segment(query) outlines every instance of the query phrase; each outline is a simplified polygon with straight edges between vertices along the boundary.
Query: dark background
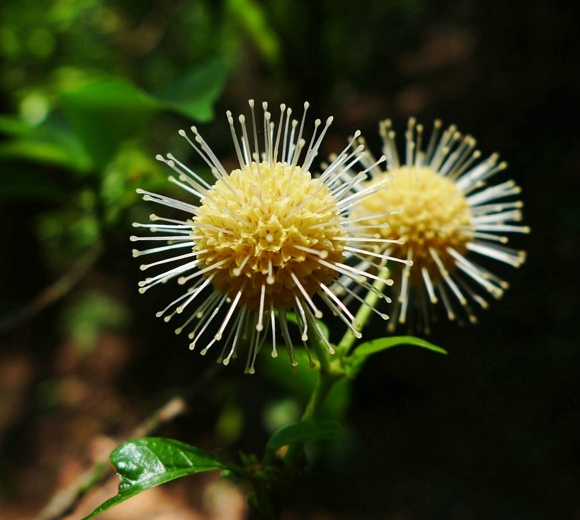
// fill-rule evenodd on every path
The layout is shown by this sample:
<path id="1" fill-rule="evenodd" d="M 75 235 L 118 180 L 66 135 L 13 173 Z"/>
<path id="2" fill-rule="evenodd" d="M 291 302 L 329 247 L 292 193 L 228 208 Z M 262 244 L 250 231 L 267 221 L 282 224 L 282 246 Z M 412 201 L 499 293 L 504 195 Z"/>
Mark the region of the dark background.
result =
<path id="1" fill-rule="evenodd" d="M 479 325 L 460 327 L 441 318 L 429 340 L 449 351 L 448 357 L 404 346 L 376 357 L 355 381 L 346 419 L 350 433 L 345 442 L 313 448 L 311 469 L 291 488 L 286 518 L 487 519 L 580 519 L 580 352 L 578 335 L 580 176 L 578 12 L 569 1 L 408 0 L 172 1 L 154 2 L 87 0 L 82 2 L 11 0 L 1 6 L 0 191 L 0 509 L 2 518 L 32 518 L 59 487 L 69 483 L 103 453 L 176 392 L 191 394 L 191 411 L 156 432 L 214 450 L 235 460 L 238 449 L 260 452 L 270 429 L 298 416 L 302 403 L 299 390 L 287 388 L 266 365 L 254 376 L 243 376 L 239 364 L 216 369 L 213 360 L 188 351 L 185 341 L 154 315 L 172 290 L 137 294 L 138 262 L 130 258 L 132 225 L 152 211 L 133 194 L 136 186 L 166 190 L 165 173 L 152 159 L 159 152 L 188 155 L 176 132 L 195 121 L 215 152 L 227 162 L 233 155 L 224 111 L 245 111 L 248 97 L 298 107 L 308 99 L 315 117 L 336 116 L 324 152 L 337 152 L 357 127 L 378 152 L 377 121 L 390 116 L 400 130 L 412 114 L 429 127 L 436 117 L 476 137 L 484 157 L 497 150 L 510 167 L 500 180 L 512 178 L 523 188 L 525 222 L 533 232 L 514 241 L 529 254 L 521 269 L 494 269 L 512 283 L 504 298 L 479 315 Z M 68 93 L 101 76 L 121 78 L 159 100 L 183 93 L 184 104 L 145 114 L 111 92 L 86 103 L 113 116 L 97 127 Z M 171 503 L 162 518 L 219 518 L 215 482 L 198 478 L 158 493 L 157 500 Z M 220 488 L 226 502 L 239 491 Z M 224 515 L 245 518 L 243 506 Z M 71 287 L 51 286 L 64 275 Z M 198 96 L 202 109 L 190 108 Z M 383 333 L 377 322 L 373 335 Z"/>

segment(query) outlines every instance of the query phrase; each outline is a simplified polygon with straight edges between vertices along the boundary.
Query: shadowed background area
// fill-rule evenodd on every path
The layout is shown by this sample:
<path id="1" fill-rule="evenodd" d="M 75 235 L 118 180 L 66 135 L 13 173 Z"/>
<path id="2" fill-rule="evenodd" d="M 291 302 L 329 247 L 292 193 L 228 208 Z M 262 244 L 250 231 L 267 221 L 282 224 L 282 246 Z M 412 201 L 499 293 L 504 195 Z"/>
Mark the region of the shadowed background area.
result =
<path id="1" fill-rule="evenodd" d="M 578 16 L 570 1 L 422 0 L 254 0 L 124 1 L 6 0 L 0 8 L 0 418 L 0 517 L 7 520 L 34 518 L 58 490 L 70 484 L 176 394 L 188 398 L 188 411 L 155 425 L 155 434 L 176 438 L 236 460 L 238 451 L 260 452 L 270 432 L 299 417 L 304 401 L 303 372 L 293 376 L 288 363 L 272 364 L 264 352 L 255 376 L 244 376 L 242 358 L 226 368 L 187 349 L 187 340 L 154 316 L 180 289 L 173 286 L 138 295 L 139 262 L 131 257 L 132 221 L 144 222 L 155 207 L 140 200 L 135 188 L 174 193 L 154 154 L 171 152 L 204 176 L 210 172 L 176 132 L 195 123 L 226 166 L 236 162 L 224 111 L 246 112 L 248 98 L 291 105 L 298 113 L 305 99 L 312 104 L 312 117 L 336 116 L 322 150 L 325 155 L 342 150 L 347 137 L 360 128 L 374 153 L 379 154 L 378 120 L 390 117 L 401 139 L 408 117 L 414 116 L 429 129 L 436 117 L 475 137 L 484 157 L 497 150 L 510 166 L 497 180 L 514 179 L 522 188 L 525 220 L 533 234 L 512 239 L 516 247 L 528 250 L 528 261 L 519 269 L 492 267 L 512 285 L 503 298 L 479 314 L 479 324 L 461 327 L 444 319 L 442 309 L 429 340 L 449 351 L 448 357 L 405 346 L 377 355 L 335 405 L 334 413 L 344 416 L 350 433 L 343 441 L 311 446 L 311 467 L 292 485 L 284 518 L 509 520 L 580 519 L 580 355 L 577 320 L 580 248 L 580 136 L 574 123 L 580 110 Z M 110 519 L 247 518 L 244 491 L 213 475 L 199 475 L 148 492 L 102 517 Z M 79 518 L 116 491 L 114 478 L 85 498 L 71 518 Z M 366 334 L 382 336 L 385 325 L 376 320 Z"/>

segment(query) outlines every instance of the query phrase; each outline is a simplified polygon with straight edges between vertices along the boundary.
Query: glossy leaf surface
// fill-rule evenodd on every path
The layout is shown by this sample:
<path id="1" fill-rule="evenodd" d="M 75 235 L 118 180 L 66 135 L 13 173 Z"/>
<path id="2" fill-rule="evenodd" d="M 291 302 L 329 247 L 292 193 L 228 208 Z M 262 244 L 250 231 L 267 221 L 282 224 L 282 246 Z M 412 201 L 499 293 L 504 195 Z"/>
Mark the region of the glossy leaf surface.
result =
<path id="1" fill-rule="evenodd" d="M 237 471 L 237 467 L 206 451 L 172 439 L 150 437 L 135 439 L 124 443 L 117 447 L 111 454 L 110 459 L 120 479 L 119 490 L 118 494 L 105 502 L 83 520 L 88 520 L 116 505 L 144 491 L 159 485 L 184 476 L 214 470 L 226 470 Z"/>

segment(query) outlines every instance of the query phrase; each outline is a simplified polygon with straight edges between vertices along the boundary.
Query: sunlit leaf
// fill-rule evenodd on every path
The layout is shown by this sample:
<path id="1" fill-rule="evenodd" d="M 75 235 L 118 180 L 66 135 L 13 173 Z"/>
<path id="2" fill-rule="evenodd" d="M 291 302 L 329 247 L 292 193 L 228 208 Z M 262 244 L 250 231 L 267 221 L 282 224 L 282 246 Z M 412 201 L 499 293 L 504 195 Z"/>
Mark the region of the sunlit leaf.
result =
<path id="1" fill-rule="evenodd" d="M 167 108 L 172 109 L 188 117 L 201 122 L 206 122 L 212 120 L 214 116 L 213 105 L 222 92 L 230 71 L 230 66 L 228 61 L 220 57 L 206 62 L 198 66 L 183 78 L 157 97 L 166 104 Z"/>
<path id="2" fill-rule="evenodd" d="M 66 114 L 95 163 L 100 168 L 107 164 L 114 155 L 121 142 L 143 130 L 146 124 L 155 113 L 163 109 L 162 104 L 124 79 L 111 77 L 98 79 L 71 90 L 61 93 Z"/>
<path id="3" fill-rule="evenodd" d="M 278 35 L 273 31 L 268 22 L 264 8 L 257 2 L 253 0 L 228 0 L 227 7 L 236 20 L 245 30 L 253 40 L 256 46 L 266 61 L 273 65 L 278 65 L 281 59 L 280 42 Z"/>
<path id="4" fill-rule="evenodd" d="M 111 454 L 110 459 L 120 479 L 119 493 L 99 506 L 88 516 L 83 520 L 88 520 L 116 505 L 146 490 L 178 478 L 193 474 L 215 470 L 241 471 L 241 469 L 208 452 L 175 440 L 162 438 L 138 438 L 124 443 L 117 447 Z"/>
<path id="5" fill-rule="evenodd" d="M 35 127 L 28 127 L 28 131 L 13 139 L 0 144 L 0 159 L 24 161 L 58 166 L 78 172 L 88 172 L 92 167 L 92 162 L 83 145 L 62 112 L 56 111 L 48 116 L 44 122 Z"/>
<path id="6" fill-rule="evenodd" d="M 313 420 L 294 423 L 286 426 L 275 432 L 269 439 L 266 445 L 264 459 L 266 465 L 271 459 L 274 453 L 283 446 L 294 444 L 302 444 L 309 441 L 337 439 L 341 437 L 340 426 L 338 422 L 330 420 Z"/>
<path id="7" fill-rule="evenodd" d="M 18 118 L 4 115 L 0 115 L 0 133 L 8 135 L 18 136 L 30 134 L 31 130 L 31 126 Z"/>
<path id="8" fill-rule="evenodd" d="M 376 353 L 401 345 L 411 345 L 423 348 L 442 354 L 447 354 L 447 351 L 420 338 L 412 336 L 397 336 L 395 337 L 386 337 L 373 340 L 364 343 L 357 347 L 351 355 L 346 360 L 345 369 L 348 376 L 353 377 L 361 370 L 368 357 Z"/>

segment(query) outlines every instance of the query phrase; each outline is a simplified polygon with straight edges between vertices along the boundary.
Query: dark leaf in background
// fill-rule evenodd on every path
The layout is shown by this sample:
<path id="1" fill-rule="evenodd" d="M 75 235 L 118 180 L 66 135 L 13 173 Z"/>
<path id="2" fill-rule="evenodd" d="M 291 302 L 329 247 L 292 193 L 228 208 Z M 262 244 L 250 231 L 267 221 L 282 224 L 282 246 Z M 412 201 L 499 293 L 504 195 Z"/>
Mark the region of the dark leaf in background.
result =
<path id="1" fill-rule="evenodd" d="M 261 366 L 257 372 L 263 374 L 274 383 L 288 391 L 291 395 L 297 398 L 305 405 L 315 386 L 318 376 L 318 371 L 310 368 L 308 357 L 304 349 L 294 348 L 294 354 L 298 363 L 297 367 L 292 367 L 288 356 L 282 353 L 275 358 L 265 354 L 261 356 Z M 327 397 L 322 409 L 322 414 L 324 418 L 341 419 L 349 405 L 352 390 L 351 386 L 352 380 L 344 378 L 335 384 Z"/>
<path id="2" fill-rule="evenodd" d="M 342 436 L 339 423 L 331 420 L 314 420 L 310 421 L 293 423 L 283 427 L 274 433 L 269 439 L 266 445 L 264 459 L 264 463 L 267 464 L 277 450 L 286 445 L 297 444 L 301 444 L 312 441 L 338 439 Z"/>

